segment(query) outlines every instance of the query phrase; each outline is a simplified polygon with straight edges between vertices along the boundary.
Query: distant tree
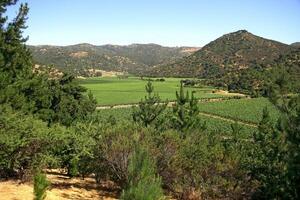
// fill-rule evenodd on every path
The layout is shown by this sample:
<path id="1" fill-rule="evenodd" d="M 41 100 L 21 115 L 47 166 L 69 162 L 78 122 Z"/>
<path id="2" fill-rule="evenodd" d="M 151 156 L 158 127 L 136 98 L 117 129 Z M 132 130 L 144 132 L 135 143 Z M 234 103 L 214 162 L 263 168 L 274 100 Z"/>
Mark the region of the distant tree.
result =
<path id="1" fill-rule="evenodd" d="M 96 71 L 95 74 L 96 77 L 101 77 L 102 76 L 102 72 L 100 71 Z"/>
<path id="2" fill-rule="evenodd" d="M 168 103 L 163 103 L 158 95 L 159 94 L 154 94 L 154 88 L 151 81 L 149 79 L 145 87 L 147 94 L 144 99 L 139 102 L 138 106 L 133 108 L 132 116 L 134 121 L 137 122 L 141 123 L 145 126 L 147 127 L 148 126 L 155 121 L 160 114 L 166 109 Z"/>

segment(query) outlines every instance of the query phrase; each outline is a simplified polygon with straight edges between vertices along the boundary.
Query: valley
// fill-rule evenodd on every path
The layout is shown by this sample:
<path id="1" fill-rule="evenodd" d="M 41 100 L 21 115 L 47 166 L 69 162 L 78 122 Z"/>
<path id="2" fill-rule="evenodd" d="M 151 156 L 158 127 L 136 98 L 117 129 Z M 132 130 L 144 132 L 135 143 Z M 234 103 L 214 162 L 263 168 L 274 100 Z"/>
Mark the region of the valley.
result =
<path id="1" fill-rule="evenodd" d="M 35 62 L 42 65 L 51 66 L 65 72 L 73 74 L 79 77 L 98 77 L 110 75 L 117 76 L 158 77 L 168 77 L 202 79 L 206 80 L 205 84 L 234 92 L 244 93 L 248 95 L 260 96 L 264 94 L 266 89 L 266 83 L 270 81 L 268 78 L 279 71 L 283 71 L 292 77 L 291 80 L 295 92 L 300 86 L 299 82 L 300 76 L 300 52 L 299 47 L 296 42 L 290 45 L 257 36 L 245 30 L 238 31 L 226 34 L 218 38 L 201 48 L 197 47 L 166 47 L 155 44 L 134 44 L 126 46 L 110 45 L 97 46 L 89 44 L 81 44 L 62 47 L 63 46 L 29 46 Z"/>
<path id="2" fill-rule="evenodd" d="M 0 200 L 90 200 L 94 199 L 117 200 L 175 200 L 299 199 L 300 165 L 300 65 L 299 26 L 299 3 L 295 1 L 273 2 L 250 1 L 240 4 L 234 1 L 86 1 L 34 1 L 0 0 Z"/>

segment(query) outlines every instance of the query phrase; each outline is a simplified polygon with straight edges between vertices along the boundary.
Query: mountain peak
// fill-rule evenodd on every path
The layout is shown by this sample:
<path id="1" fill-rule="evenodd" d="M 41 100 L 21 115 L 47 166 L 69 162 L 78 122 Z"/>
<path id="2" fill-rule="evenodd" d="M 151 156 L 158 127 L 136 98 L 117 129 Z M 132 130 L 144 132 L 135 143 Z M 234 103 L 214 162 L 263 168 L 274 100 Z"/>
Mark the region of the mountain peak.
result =
<path id="1" fill-rule="evenodd" d="M 234 32 L 233 32 L 225 34 L 225 35 L 222 36 L 225 37 L 242 37 L 246 36 L 259 37 L 251 33 L 246 30 L 239 30 Z M 217 39 L 223 38 L 221 37 Z"/>
<path id="2" fill-rule="evenodd" d="M 234 33 L 240 34 L 248 33 L 250 33 L 246 30 L 239 30 Z"/>

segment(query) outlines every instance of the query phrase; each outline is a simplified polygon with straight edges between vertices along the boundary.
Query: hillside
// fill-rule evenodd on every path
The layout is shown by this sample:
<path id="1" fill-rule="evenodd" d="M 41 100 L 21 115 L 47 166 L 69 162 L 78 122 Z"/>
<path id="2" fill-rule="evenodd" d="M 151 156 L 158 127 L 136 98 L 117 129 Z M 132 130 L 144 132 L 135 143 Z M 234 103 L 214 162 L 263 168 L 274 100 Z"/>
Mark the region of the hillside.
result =
<path id="1" fill-rule="evenodd" d="M 291 46 L 298 47 L 300 47 L 300 42 L 294 42 L 296 43 L 292 43 Z"/>
<path id="2" fill-rule="evenodd" d="M 285 67 L 287 71 L 290 75 L 291 76 L 291 80 L 290 80 L 293 85 L 293 87 L 300 89 L 300 52 L 300 48 L 298 48 L 292 50 L 286 54 L 281 56 L 280 57 L 276 62 L 279 66 Z"/>
<path id="3" fill-rule="evenodd" d="M 241 30 L 233 33 L 226 34 L 219 38 L 211 42 L 193 54 L 171 64 L 167 65 L 163 65 L 154 68 L 150 73 L 154 75 L 158 75 L 186 77 L 221 77 L 228 72 L 237 71 L 259 65 L 266 67 L 270 66 L 276 58 L 277 60 L 281 54 L 284 54 L 289 51 L 292 47 L 282 43 L 257 36 L 245 30 Z"/>
<path id="4" fill-rule="evenodd" d="M 128 73 L 138 74 L 153 66 L 161 64 L 173 62 L 185 56 L 187 56 L 200 48 L 188 47 L 165 47 L 155 44 L 134 44 L 125 46 L 113 45 L 107 45 L 97 46 L 83 43 L 85 44 L 80 44 L 68 46 L 51 46 L 47 45 L 37 46 L 29 46 L 35 62 L 42 65 L 53 65 L 60 70 L 74 73 L 80 75 L 84 75 L 87 69 L 95 69 L 109 71 L 130 72 Z"/>

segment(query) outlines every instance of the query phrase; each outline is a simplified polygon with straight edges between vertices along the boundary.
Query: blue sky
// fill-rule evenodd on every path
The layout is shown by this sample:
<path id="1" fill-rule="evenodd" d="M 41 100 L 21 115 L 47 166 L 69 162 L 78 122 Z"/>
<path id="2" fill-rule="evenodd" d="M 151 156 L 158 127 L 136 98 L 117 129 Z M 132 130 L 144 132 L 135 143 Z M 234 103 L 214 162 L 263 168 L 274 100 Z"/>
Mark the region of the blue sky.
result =
<path id="1" fill-rule="evenodd" d="M 180 0 L 26 0 L 20 0 L 19 2 L 28 2 L 30 9 L 29 18 L 27 22 L 28 28 L 24 31 L 24 35 L 29 37 L 28 44 L 41 45 L 39 44 L 67 45 L 81 43 L 89 43 L 98 45 L 105 44 L 117 44 L 124 45 L 134 43 L 155 43 L 167 46 L 202 46 L 224 34 L 242 29 L 245 29 L 257 35 L 289 44 L 293 42 L 300 41 L 300 0 Z M 10 18 L 16 14 L 16 6 L 9 8 L 7 13 Z"/>

